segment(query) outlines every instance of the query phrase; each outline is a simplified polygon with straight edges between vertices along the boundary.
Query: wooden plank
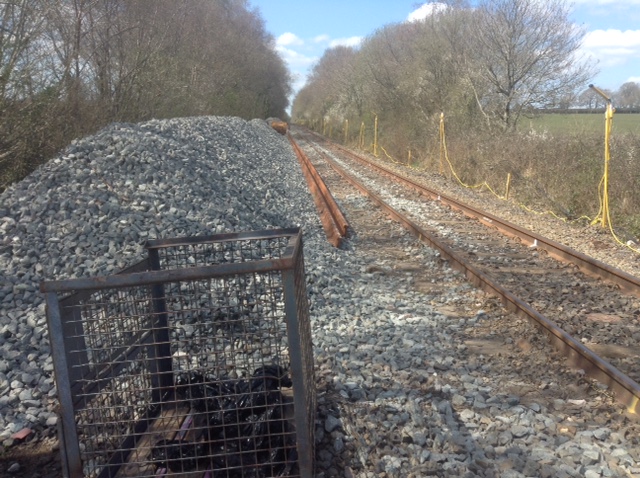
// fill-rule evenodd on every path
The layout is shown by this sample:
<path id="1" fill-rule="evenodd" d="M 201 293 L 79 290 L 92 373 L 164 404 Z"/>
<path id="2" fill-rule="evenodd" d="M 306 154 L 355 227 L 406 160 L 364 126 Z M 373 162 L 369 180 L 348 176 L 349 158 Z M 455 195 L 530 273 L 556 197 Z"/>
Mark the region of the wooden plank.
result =
<path id="1" fill-rule="evenodd" d="M 131 453 L 127 464 L 123 465 L 118 473 L 117 478 L 131 478 L 143 476 L 165 476 L 162 474 L 156 475 L 155 465 L 151 464 L 151 451 L 157 442 L 164 439 L 169 440 L 174 439 L 181 433 L 179 432 L 187 423 L 190 427 L 191 417 L 188 407 L 182 406 L 174 406 L 162 411 L 160 416 L 155 420 L 137 446 Z"/>

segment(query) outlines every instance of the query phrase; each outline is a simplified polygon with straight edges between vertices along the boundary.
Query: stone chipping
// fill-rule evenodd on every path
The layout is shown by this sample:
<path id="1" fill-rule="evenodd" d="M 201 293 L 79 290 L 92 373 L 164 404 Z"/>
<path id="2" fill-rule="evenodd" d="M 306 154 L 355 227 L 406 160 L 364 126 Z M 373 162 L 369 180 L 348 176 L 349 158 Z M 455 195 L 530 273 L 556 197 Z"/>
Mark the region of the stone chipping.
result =
<path id="1" fill-rule="evenodd" d="M 319 403 L 316 436 L 317 477 L 393 477 L 446 476 L 511 477 L 640 476 L 640 447 L 637 421 L 614 404 L 603 386 L 594 384 L 557 358 L 529 324 L 510 315 L 493 299 L 469 285 L 432 250 L 421 245 L 352 190 L 335 192 L 355 231 L 341 251 L 327 243 L 304 179 L 288 141 L 260 120 L 247 121 L 229 117 L 201 117 L 111 125 L 92 136 L 75 141 L 58 156 L 0 195 L 0 441 L 10 460 L 0 462 L 0 472 L 21 476 L 59 476 L 57 461 L 33 471 L 20 452 L 37 441 L 55 449 L 56 395 L 43 300 L 38 288 L 40 281 L 111 274 L 142 259 L 146 239 L 298 226 L 303 229 Z M 26 428 L 33 431 L 25 441 L 15 434 Z"/>

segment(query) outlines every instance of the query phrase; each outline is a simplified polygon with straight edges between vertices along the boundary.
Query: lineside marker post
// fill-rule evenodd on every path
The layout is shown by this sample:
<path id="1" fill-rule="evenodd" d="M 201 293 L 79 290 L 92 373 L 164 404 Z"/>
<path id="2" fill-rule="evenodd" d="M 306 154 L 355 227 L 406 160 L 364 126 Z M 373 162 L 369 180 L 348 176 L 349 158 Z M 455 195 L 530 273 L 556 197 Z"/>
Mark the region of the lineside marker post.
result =
<path id="1" fill-rule="evenodd" d="M 346 146 L 347 144 L 349 128 L 349 123 L 348 119 L 345 119 L 345 123 L 344 138 L 344 145 Z"/>
<path id="2" fill-rule="evenodd" d="M 441 112 L 440 119 L 440 153 L 439 174 L 444 176 L 444 159 L 446 152 L 445 132 L 444 123 L 444 112 Z"/>
<path id="3" fill-rule="evenodd" d="M 378 155 L 377 149 L 378 147 L 378 118 L 377 114 L 375 114 L 374 127 L 374 136 L 373 153 L 376 158 Z"/>
<path id="4" fill-rule="evenodd" d="M 511 175 L 511 173 L 509 171 L 507 178 L 507 180 L 505 194 L 504 200 L 508 200 L 510 191 Z"/>
<path id="5" fill-rule="evenodd" d="M 603 228 L 606 227 L 608 222 L 610 223 L 608 186 L 609 180 L 610 145 L 610 136 L 614 110 L 611 99 L 604 92 L 594 85 L 590 83 L 589 87 L 605 99 L 607 103 L 605 114 L 605 139 L 604 162 L 604 172 L 602 182 L 602 186 L 601 207 L 599 215 L 592 221 L 592 225 L 598 222 L 601 222 Z"/>

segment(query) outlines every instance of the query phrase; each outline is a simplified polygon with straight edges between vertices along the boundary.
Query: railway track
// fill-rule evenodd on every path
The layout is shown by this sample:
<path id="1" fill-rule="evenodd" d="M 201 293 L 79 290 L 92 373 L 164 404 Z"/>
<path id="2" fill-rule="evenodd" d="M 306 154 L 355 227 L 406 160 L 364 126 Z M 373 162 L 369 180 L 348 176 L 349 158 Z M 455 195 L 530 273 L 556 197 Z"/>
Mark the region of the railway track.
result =
<path id="1" fill-rule="evenodd" d="M 311 190 L 328 241 L 336 247 L 341 247 L 343 239 L 348 235 L 349 225 L 328 188 L 325 184 L 312 163 L 295 142 L 289 134 L 288 138 L 301 165 L 302 170 L 310 190 Z"/>
<path id="2" fill-rule="evenodd" d="M 436 248 L 456 268 L 462 271 L 472 283 L 500 298 L 507 309 L 531 320 L 546 333 L 555 347 L 570 358 L 574 365 L 607 386 L 631 413 L 640 412 L 640 371 L 638 365 L 640 361 L 640 283 L 637 278 L 526 230 L 440 194 L 406 177 L 401 176 L 336 145 L 318 144 L 319 138 L 297 129 L 296 136 L 316 164 L 326 162 L 423 241 Z"/>

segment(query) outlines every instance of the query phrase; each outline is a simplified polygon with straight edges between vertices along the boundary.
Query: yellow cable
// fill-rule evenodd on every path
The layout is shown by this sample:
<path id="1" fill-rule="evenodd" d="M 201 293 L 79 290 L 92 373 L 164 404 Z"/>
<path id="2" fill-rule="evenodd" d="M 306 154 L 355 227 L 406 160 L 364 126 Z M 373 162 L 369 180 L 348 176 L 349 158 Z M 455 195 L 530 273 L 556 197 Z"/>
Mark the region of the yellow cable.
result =
<path id="1" fill-rule="evenodd" d="M 598 223 L 599 222 L 601 217 L 604 212 L 603 207 L 603 197 L 601 192 L 605 177 L 603 176 L 600 181 L 598 187 L 598 195 L 599 209 L 596 215 L 593 220 L 592 220 L 590 225 L 594 225 Z"/>
<path id="2" fill-rule="evenodd" d="M 624 243 L 615 233 L 610 216 L 607 185 L 608 181 L 608 173 L 609 149 L 605 147 L 605 172 L 600 181 L 598 188 L 599 210 L 596 216 L 592 219 L 586 216 L 582 216 L 576 219 L 570 220 L 565 217 L 560 216 L 553 211 L 547 210 L 542 212 L 534 210 L 522 203 L 516 203 L 516 205 L 530 213 L 537 215 L 550 215 L 557 219 L 567 223 L 571 223 L 586 220 L 592 225 L 602 222 L 603 226 L 607 224 L 614 241 L 636 253 L 640 253 L 640 249 L 634 247 L 628 243 Z M 494 191 L 486 181 L 482 183 L 474 185 L 469 185 L 462 181 L 456 172 L 449 158 L 444 127 L 444 115 L 442 112 L 440 126 L 440 150 L 441 162 L 443 158 L 449 166 L 449 170 L 461 186 L 470 189 L 476 189 L 486 187 L 493 195 L 502 200 L 507 199 Z M 393 158 L 386 150 L 383 146 L 377 143 L 377 137 L 374 137 L 374 143 L 368 150 L 369 152 L 373 151 L 374 156 L 377 156 L 377 147 L 380 147 L 388 159 L 395 164 L 400 165 L 408 169 L 420 172 L 426 171 L 426 167 L 420 168 L 405 164 Z M 605 135 L 607 139 L 610 132 L 610 120 L 606 125 Z M 607 119 L 611 120 L 613 112 L 607 114 Z"/>
<path id="3" fill-rule="evenodd" d="M 602 219 L 603 225 L 608 223 L 609 228 L 612 236 L 617 243 L 635 252 L 640 253 L 640 251 L 629 244 L 622 242 L 615 233 L 611 222 L 608 197 L 608 172 L 609 150 L 607 146 L 605 150 L 605 174 L 601 180 L 599 187 L 603 194 L 599 194 L 600 209 L 595 219 L 591 221 L 591 225 L 597 224 L 599 216 L 602 215 Z M 499 199 L 506 199 L 497 193 L 485 182 L 473 186 L 465 184 L 456 173 L 449 159 L 444 127 L 444 115 L 441 114 L 440 132 L 441 140 L 441 154 L 444 153 L 444 157 L 448 164 L 451 172 L 458 182 L 464 187 L 472 189 L 486 187 Z M 518 203 L 518 206 L 527 211 L 539 215 L 548 214 L 566 223 L 576 222 L 583 219 L 591 220 L 588 217 L 584 216 L 570 221 L 566 218 L 560 216 L 550 210 L 539 212 L 535 211 L 523 204 Z M 607 140 L 610 133 L 611 123 L 613 112 L 608 110 L 605 136 L 606 135 Z"/>
<path id="4" fill-rule="evenodd" d="M 440 130 L 441 156 L 444 152 L 444 158 L 448 164 L 451 172 L 461 186 L 471 189 L 473 189 L 485 187 L 493 194 L 500 199 L 505 199 L 494 191 L 487 182 L 475 185 L 469 185 L 463 182 L 455 171 L 452 164 L 449 159 L 448 150 L 446 143 L 445 131 L 444 126 L 444 114 L 441 113 Z"/>
<path id="5" fill-rule="evenodd" d="M 388 159 L 395 164 L 400 165 L 408 169 L 409 169 L 420 172 L 426 171 L 426 168 L 420 168 L 414 167 L 410 165 L 407 165 L 395 159 L 391 156 L 388 153 L 385 148 L 381 145 L 379 145 L 380 149 L 382 149 L 382 150 Z"/>

